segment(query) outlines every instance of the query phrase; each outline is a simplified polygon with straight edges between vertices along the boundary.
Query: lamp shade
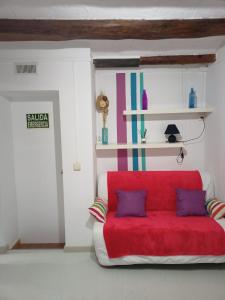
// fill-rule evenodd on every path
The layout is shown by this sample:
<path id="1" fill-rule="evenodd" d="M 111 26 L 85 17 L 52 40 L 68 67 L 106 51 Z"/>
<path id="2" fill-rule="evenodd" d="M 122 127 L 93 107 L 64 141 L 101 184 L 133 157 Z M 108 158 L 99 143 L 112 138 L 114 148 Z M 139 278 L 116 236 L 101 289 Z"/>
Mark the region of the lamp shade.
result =
<path id="1" fill-rule="evenodd" d="M 176 125 L 174 124 L 169 124 L 166 129 L 165 133 L 164 134 L 172 135 L 177 134 L 179 134 L 180 133 Z"/>

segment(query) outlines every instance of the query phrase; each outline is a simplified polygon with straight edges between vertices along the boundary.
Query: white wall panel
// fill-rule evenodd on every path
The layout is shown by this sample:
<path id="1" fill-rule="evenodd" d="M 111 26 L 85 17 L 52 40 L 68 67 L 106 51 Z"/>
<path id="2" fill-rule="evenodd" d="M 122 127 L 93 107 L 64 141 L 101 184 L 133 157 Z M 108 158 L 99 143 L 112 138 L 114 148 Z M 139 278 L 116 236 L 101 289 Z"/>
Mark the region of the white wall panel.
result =
<path id="1" fill-rule="evenodd" d="M 11 104 L 7 100 L 0 96 L 0 141 L 1 139 L 0 148 L 0 246 L 12 246 L 16 241 L 18 237 L 17 207 L 16 194 L 16 189 L 14 169 L 13 141 L 12 127 Z"/>
<path id="2" fill-rule="evenodd" d="M 92 241 L 91 227 L 87 225 L 88 217 L 88 208 L 95 196 L 94 163 L 94 142 L 92 130 L 93 129 L 92 114 L 93 116 L 92 80 L 90 53 L 90 49 L 66 49 L 64 50 L 15 50 L 0 51 L 0 92 L 11 91 L 58 91 L 59 95 L 61 126 L 61 132 L 62 150 L 64 197 L 66 246 L 86 246 L 91 245 Z M 35 75 L 16 75 L 14 69 L 15 62 L 25 62 L 38 62 L 38 73 Z M 81 166 L 81 170 L 75 172 L 72 165 L 79 160 Z M 76 132 L 80 132 L 78 138 Z M 79 106 L 75 105 L 79 102 Z"/>
<path id="3" fill-rule="evenodd" d="M 149 102 L 149 106 L 160 107 L 188 107 L 188 96 L 191 86 L 196 89 L 198 97 L 198 105 L 201 106 L 205 104 L 205 79 L 206 69 L 202 68 L 194 68 L 190 69 L 182 68 L 145 68 L 142 70 L 96 70 L 96 92 L 103 90 L 110 100 L 109 115 L 109 142 L 112 143 L 116 142 L 116 100 L 115 96 L 116 92 L 116 88 L 115 84 L 116 80 L 116 72 L 126 72 L 126 97 L 127 109 L 131 108 L 130 91 L 130 72 L 137 72 L 137 102 L 138 108 L 140 103 L 139 88 L 139 75 L 141 71 L 144 73 L 144 87 L 147 91 Z M 186 153 L 184 161 L 182 165 L 178 165 L 176 161 L 178 150 L 167 149 L 159 150 L 146 150 L 146 165 L 148 170 L 177 169 L 204 169 L 204 137 L 201 139 L 186 145 Z M 183 139 L 188 139 L 196 137 L 202 132 L 203 124 L 201 120 L 192 116 L 183 118 L 182 116 L 178 116 L 174 119 L 163 116 L 154 116 L 145 116 L 145 126 L 147 130 L 147 142 L 161 142 L 165 141 L 164 133 L 168 124 L 175 123 L 180 131 L 181 135 Z M 98 169 L 98 174 L 103 171 L 112 170 L 117 170 L 117 151 L 98 151 L 97 155 Z M 131 142 L 132 131 L 131 130 L 131 117 L 127 115 L 127 130 L 128 142 Z M 128 151 L 128 169 L 132 171 L 132 151 Z M 100 131 L 102 124 L 97 116 L 96 120 L 98 129 L 98 135 L 102 134 Z M 138 120 L 138 138 L 140 141 L 140 123 Z M 141 166 L 141 159 L 139 155 L 139 166 Z"/>

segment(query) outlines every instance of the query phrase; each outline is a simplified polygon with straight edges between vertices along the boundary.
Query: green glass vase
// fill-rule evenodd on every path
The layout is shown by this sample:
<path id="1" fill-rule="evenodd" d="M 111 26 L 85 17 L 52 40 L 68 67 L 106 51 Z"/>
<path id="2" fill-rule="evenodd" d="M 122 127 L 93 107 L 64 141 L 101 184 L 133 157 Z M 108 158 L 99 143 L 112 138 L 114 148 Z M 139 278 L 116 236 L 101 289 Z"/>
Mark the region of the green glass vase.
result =
<path id="1" fill-rule="evenodd" d="M 108 128 L 104 127 L 102 129 L 102 144 L 108 144 Z"/>

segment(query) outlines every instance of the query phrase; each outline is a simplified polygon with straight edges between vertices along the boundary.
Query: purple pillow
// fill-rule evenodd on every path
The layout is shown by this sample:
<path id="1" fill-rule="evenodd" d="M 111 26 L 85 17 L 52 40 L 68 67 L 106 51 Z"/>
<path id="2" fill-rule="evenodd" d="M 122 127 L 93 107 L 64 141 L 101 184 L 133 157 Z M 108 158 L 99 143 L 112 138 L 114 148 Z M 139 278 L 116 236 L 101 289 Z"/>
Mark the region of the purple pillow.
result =
<path id="1" fill-rule="evenodd" d="M 146 215 L 145 207 L 146 205 L 147 192 L 143 190 L 127 191 L 118 190 L 116 193 L 117 193 L 117 199 L 118 197 L 117 205 L 117 209 L 116 216 L 119 217 L 131 216 L 140 217 L 145 217 Z"/>
<path id="2" fill-rule="evenodd" d="M 207 212 L 205 206 L 205 201 L 206 191 L 196 190 L 176 189 L 176 214 L 179 216 L 203 216 L 207 215 Z"/>

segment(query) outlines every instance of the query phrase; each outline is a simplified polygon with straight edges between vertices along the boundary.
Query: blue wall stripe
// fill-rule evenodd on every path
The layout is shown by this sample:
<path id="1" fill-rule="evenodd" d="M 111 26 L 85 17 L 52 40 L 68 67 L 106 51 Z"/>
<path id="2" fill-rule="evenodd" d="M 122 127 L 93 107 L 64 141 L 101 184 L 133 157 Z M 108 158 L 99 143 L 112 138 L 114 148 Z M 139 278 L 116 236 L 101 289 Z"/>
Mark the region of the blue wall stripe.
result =
<path id="1" fill-rule="evenodd" d="M 136 110 L 137 108 L 137 82 L 136 73 L 131 73 L 130 80 L 131 78 L 131 108 L 132 110 Z M 137 116 L 135 115 L 133 116 L 131 116 L 132 128 L 132 142 L 133 144 L 137 144 L 138 142 L 137 121 Z M 134 149 L 132 150 L 133 154 L 133 169 L 134 171 L 138 171 L 138 149 Z"/>
<path id="2" fill-rule="evenodd" d="M 133 151 L 133 171 L 138 171 L 139 170 L 138 165 L 138 149 L 133 149 L 132 153 Z"/>
<path id="3" fill-rule="evenodd" d="M 142 71 L 140 74 L 140 109 L 142 109 L 142 96 L 144 88 L 144 75 Z M 145 149 L 141 149 L 142 165 L 142 170 L 145 171 L 146 169 L 146 156 Z M 141 115 L 141 135 L 145 134 L 144 133 L 145 128 L 144 119 L 144 115 Z"/>

